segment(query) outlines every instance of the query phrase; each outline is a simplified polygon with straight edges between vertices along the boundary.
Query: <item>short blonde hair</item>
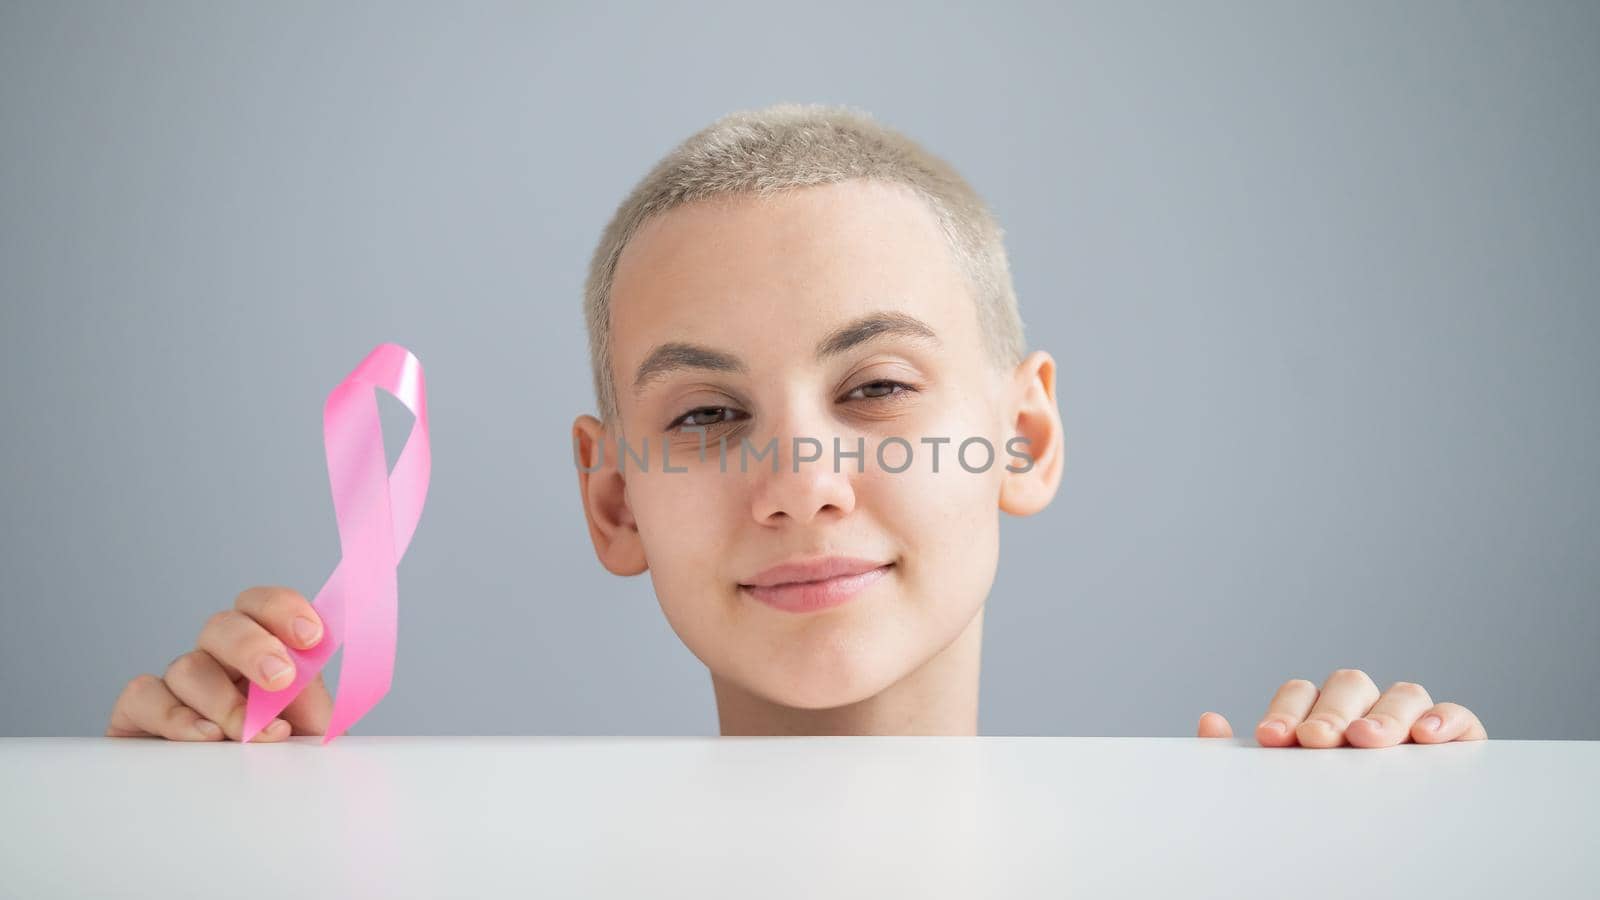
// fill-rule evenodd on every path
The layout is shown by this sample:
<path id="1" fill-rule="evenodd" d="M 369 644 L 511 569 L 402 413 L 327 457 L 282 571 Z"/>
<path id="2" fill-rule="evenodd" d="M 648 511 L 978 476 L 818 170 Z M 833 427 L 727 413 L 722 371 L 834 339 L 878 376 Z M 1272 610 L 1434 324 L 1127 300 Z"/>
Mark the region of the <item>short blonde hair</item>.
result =
<path id="1" fill-rule="evenodd" d="M 868 112 L 846 106 L 782 103 L 759 109 L 729 113 L 686 139 L 660 160 L 619 205 L 594 251 L 585 285 L 584 307 L 596 398 L 604 425 L 620 427 L 615 380 L 612 376 L 610 298 L 616 266 L 626 244 L 647 219 L 694 200 L 750 192 L 765 197 L 781 191 L 860 178 L 876 179 L 906 185 L 929 204 L 974 294 L 983 341 L 994 364 L 1008 368 L 1020 363 L 1025 351 L 1024 334 L 1003 242 L 1003 230 L 980 197 L 948 163 L 933 155 L 907 137 L 878 123 Z"/>

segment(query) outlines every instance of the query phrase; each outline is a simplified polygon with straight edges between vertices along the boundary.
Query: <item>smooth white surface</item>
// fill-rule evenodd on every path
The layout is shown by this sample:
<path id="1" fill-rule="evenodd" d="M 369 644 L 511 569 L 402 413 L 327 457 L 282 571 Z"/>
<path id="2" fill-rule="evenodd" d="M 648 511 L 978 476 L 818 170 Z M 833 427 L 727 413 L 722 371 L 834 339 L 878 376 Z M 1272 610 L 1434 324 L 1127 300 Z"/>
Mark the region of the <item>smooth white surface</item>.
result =
<path id="1" fill-rule="evenodd" d="M 446 897 L 1053 897 L 1180 896 L 1241 897 L 1593 897 L 1600 893 L 1600 743 L 1502 740 L 1367 750 L 1265 749 L 1248 739 L 996 737 L 345 737 L 325 747 L 314 737 L 260 745 L 97 738 L 0 738 L 0 894 L 10 896 Z"/>

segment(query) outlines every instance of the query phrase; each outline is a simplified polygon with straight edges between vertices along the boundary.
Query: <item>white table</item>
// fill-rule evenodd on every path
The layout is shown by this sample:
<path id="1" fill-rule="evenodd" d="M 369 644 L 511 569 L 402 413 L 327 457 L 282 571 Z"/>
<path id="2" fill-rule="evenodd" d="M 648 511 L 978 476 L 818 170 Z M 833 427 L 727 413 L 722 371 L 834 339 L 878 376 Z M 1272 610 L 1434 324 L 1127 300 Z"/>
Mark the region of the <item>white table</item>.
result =
<path id="1" fill-rule="evenodd" d="M 1249 739 L 994 737 L 345 737 L 325 747 L 313 737 L 266 745 L 95 738 L 0 738 L 0 897 L 194 896 L 259 897 L 874 897 L 1596 897 L 1600 888 L 1600 742 L 1506 740 L 1370 750 L 1264 749 Z"/>

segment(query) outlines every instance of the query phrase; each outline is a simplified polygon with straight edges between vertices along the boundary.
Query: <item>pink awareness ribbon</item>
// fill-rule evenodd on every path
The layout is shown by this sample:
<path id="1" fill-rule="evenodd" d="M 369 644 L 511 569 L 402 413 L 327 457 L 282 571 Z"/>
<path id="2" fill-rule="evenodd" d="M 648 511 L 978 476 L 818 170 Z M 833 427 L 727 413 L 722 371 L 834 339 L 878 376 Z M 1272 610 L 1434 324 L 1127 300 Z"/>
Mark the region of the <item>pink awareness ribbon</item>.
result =
<path id="1" fill-rule="evenodd" d="M 242 741 L 250 741 L 314 679 L 342 644 L 344 649 L 338 689 L 323 745 L 338 737 L 381 700 L 391 686 L 397 634 L 397 564 L 409 546 L 425 502 L 432 467 L 424 379 L 420 362 L 408 349 L 392 343 L 379 344 L 328 396 L 324 409 L 324 442 L 342 559 L 311 603 L 324 623 L 324 638 L 309 651 L 286 646 L 295 668 L 295 679 L 286 687 L 272 692 L 250 682 Z M 416 418 L 391 474 L 388 469 L 374 387 L 392 393 Z"/>

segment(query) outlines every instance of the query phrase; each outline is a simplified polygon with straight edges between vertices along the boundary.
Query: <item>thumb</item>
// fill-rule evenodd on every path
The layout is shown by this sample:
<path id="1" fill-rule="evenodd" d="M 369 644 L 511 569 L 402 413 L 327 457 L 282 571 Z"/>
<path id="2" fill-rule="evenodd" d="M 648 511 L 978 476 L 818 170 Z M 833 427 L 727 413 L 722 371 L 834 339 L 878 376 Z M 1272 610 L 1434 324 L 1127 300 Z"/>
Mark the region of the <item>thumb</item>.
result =
<path id="1" fill-rule="evenodd" d="M 324 735 L 330 720 L 333 703 L 323 677 L 323 673 L 319 672 L 314 680 L 304 686 L 300 694 L 288 704 L 280 715 L 291 724 L 293 735 Z"/>
<path id="2" fill-rule="evenodd" d="M 1215 712 L 1207 711 L 1199 719 L 1197 736 L 1203 738 L 1229 738 L 1233 737 L 1232 729 L 1225 717 Z"/>

